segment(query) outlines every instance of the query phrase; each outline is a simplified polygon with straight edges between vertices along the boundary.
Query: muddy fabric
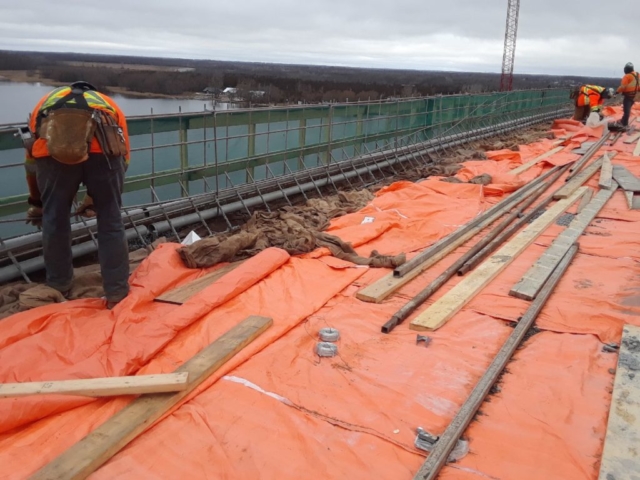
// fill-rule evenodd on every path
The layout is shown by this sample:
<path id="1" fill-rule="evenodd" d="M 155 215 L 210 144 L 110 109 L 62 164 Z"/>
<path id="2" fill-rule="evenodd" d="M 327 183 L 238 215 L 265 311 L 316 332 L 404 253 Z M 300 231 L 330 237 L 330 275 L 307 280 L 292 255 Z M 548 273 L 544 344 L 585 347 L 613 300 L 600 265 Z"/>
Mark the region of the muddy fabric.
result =
<path id="1" fill-rule="evenodd" d="M 202 266 L 210 266 L 236 257 L 240 252 L 249 248 L 255 245 L 258 235 L 255 233 L 241 232 L 228 238 L 213 237 L 201 240 L 190 246 L 177 250 L 187 268 L 199 268 Z"/>
<path id="2" fill-rule="evenodd" d="M 218 235 L 214 237 L 201 240 L 192 245 L 181 248 L 178 252 L 185 265 L 190 268 L 202 268 L 209 267 L 221 262 L 234 261 L 252 256 L 269 247 L 278 247 L 293 255 L 308 253 L 319 247 L 326 247 L 336 257 L 356 264 L 390 268 L 400 265 L 406 261 L 405 256 L 389 257 L 373 251 L 369 258 L 358 256 L 351 245 L 334 236 L 322 232 L 328 227 L 331 219 L 360 210 L 374 197 L 367 189 L 362 191 L 341 192 L 335 196 L 322 199 L 310 199 L 302 207 L 285 207 L 273 212 L 255 212 L 238 234 Z"/>
<path id="3" fill-rule="evenodd" d="M 18 282 L 0 287 L 0 320 L 17 313 L 41 306 L 53 303 L 60 303 L 65 301 L 86 298 L 100 298 L 105 296 L 102 277 L 99 263 L 74 269 L 74 276 L 72 286 L 67 299 L 58 291 L 42 284 Z M 129 266 L 131 272 L 149 255 L 149 251 L 143 248 L 132 252 L 129 256 Z M 164 237 L 155 241 L 153 246 L 166 242 Z"/>
<path id="4" fill-rule="evenodd" d="M 488 185 L 492 183 L 492 179 L 491 175 L 486 174 L 482 174 L 475 177 L 470 180 L 466 183 L 473 184 L 484 185 Z M 452 183 L 465 183 L 465 182 L 460 179 L 456 177 L 446 177 L 441 179 L 441 181 Z"/>
<path id="5" fill-rule="evenodd" d="M 475 177 L 468 181 L 469 184 L 488 185 L 492 183 L 492 179 L 491 175 L 487 174 L 483 174 Z"/>
<path id="6" fill-rule="evenodd" d="M 328 248 L 332 255 L 340 259 L 345 260 L 358 265 L 367 265 L 376 268 L 394 268 L 403 264 L 406 262 L 406 255 L 402 254 L 395 256 L 380 255 L 376 250 L 372 251 L 369 258 L 359 256 L 350 244 L 343 241 L 337 237 L 332 235 L 320 232 L 316 234 L 316 242 L 318 246 Z"/>

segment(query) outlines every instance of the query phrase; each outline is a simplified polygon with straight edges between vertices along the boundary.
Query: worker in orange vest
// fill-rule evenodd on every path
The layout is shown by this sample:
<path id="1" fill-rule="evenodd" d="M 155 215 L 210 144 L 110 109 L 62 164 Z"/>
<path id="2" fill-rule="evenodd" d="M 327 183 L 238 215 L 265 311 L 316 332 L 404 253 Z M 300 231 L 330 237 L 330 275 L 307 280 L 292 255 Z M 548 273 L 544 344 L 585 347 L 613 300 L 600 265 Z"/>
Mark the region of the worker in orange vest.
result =
<path id="1" fill-rule="evenodd" d="M 592 112 L 600 113 L 606 99 L 613 97 L 613 89 L 608 89 L 604 87 L 595 85 L 583 85 L 572 92 L 571 98 L 575 100 L 575 105 L 574 120 L 581 121 L 585 121 Z"/>
<path id="2" fill-rule="evenodd" d="M 113 99 L 97 91 L 95 87 L 85 82 L 76 82 L 69 86 L 57 88 L 42 98 L 34 108 L 29 121 L 29 132 L 22 136 L 27 153 L 25 165 L 29 190 L 28 222 L 41 226 L 43 235 L 43 250 L 46 269 L 46 284 L 67 296 L 71 289 L 73 278 L 70 215 L 72 205 L 81 183 L 86 186 L 88 195 L 77 214 L 96 213 L 98 226 L 97 233 L 99 258 L 108 308 L 112 308 L 127 296 L 129 269 L 128 248 L 121 211 L 124 176 L 129 161 L 130 149 L 126 118 Z"/>
<path id="3" fill-rule="evenodd" d="M 634 65 L 630 62 L 625 65 L 624 70 L 625 75 L 622 79 L 621 84 L 617 91 L 623 95 L 623 116 L 620 123 L 621 123 L 623 127 L 627 127 L 629 123 L 631 111 L 635 101 L 636 97 L 640 91 L 640 82 L 638 73 L 634 71 Z"/>

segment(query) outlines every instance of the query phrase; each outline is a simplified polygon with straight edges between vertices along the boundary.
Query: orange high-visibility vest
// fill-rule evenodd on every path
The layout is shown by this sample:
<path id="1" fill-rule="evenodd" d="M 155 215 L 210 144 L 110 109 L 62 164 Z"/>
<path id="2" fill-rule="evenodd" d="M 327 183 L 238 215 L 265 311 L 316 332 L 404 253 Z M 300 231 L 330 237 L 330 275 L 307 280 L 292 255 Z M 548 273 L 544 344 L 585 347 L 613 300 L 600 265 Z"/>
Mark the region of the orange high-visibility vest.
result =
<path id="1" fill-rule="evenodd" d="M 604 103 L 604 99 L 602 97 L 602 93 L 606 90 L 604 87 L 593 85 L 585 85 L 580 88 L 578 96 L 576 100 L 576 106 L 581 107 L 589 106 L 591 111 L 599 111 L 601 107 Z"/>
<path id="2" fill-rule="evenodd" d="M 128 132 L 125 115 L 111 98 L 98 92 L 88 90 L 83 92 L 83 96 L 86 101 L 89 108 L 101 110 L 113 117 L 122 130 L 126 145 L 127 152 L 130 150 Z M 61 99 L 68 95 L 71 91 L 71 87 L 61 87 L 54 90 L 42 98 L 35 107 L 30 118 L 29 127 L 32 133 L 37 137 L 37 132 L 39 120 L 42 112 L 52 107 Z M 47 147 L 46 140 L 38 137 L 32 148 L 32 158 L 27 158 L 27 164 L 32 163 L 32 159 L 39 158 L 50 156 Z M 94 136 L 90 148 L 90 153 L 103 153 L 98 141 Z M 76 103 L 76 99 L 71 99 L 67 103 L 72 104 Z M 128 153 L 125 158 L 125 161 L 129 161 Z"/>
<path id="3" fill-rule="evenodd" d="M 621 82 L 621 86 L 617 89 L 618 93 L 622 93 L 624 96 L 633 97 L 640 92 L 640 85 L 639 76 L 637 72 L 632 72 L 624 76 Z"/>

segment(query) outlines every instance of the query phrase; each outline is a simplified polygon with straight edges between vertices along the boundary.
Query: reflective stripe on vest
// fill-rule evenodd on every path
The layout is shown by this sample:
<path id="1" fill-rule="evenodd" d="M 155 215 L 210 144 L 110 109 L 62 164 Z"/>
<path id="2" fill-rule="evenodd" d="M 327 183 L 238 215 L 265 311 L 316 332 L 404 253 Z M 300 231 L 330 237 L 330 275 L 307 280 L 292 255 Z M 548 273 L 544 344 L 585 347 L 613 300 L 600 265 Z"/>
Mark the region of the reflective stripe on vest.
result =
<path id="1" fill-rule="evenodd" d="M 91 91 L 84 91 L 83 95 L 89 107 L 95 109 L 105 110 L 115 114 L 116 112 L 114 108 L 97 92 Z M 59 100 L 71 93 L 71 87 L 60 87 L 52 92 L 43 103 L 40 109 L 41 112 L 50 108 Z M 72 104 L 76 103 L 76 99 L 70 99 L 67 103 Z"/>

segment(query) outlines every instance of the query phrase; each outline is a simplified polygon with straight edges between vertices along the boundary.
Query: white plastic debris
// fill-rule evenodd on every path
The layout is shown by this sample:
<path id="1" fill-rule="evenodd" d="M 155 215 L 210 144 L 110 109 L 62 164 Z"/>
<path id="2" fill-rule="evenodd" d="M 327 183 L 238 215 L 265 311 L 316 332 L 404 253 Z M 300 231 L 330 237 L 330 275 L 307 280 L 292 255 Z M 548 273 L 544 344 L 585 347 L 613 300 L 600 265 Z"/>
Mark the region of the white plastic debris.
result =
<path id="1" fill-rule="evenodd" d="M 375 217 L 371 217 L 367 216 L 368 217 L 365 217 L 361 223 L 362 224 L 366 224 L 373 223 L 375 221 Z"/>
<path id="2" fill-rule="evenodd" d="M 594 128 L 602 125 L 606 125 L 608 120 L 604 119 L 601 120 L 599 114 L 596 112 L 592 112 L 589 116 L 587 120 L 586 125 L 588 127 Z"/>
<path id="3" fill-rule="evenodd" d="M 201 238 L 195 231 L 191 231 L 187 236 L 181 243 L 182 245 L 187 246 L 191 245 L 201 240 Z"/>

